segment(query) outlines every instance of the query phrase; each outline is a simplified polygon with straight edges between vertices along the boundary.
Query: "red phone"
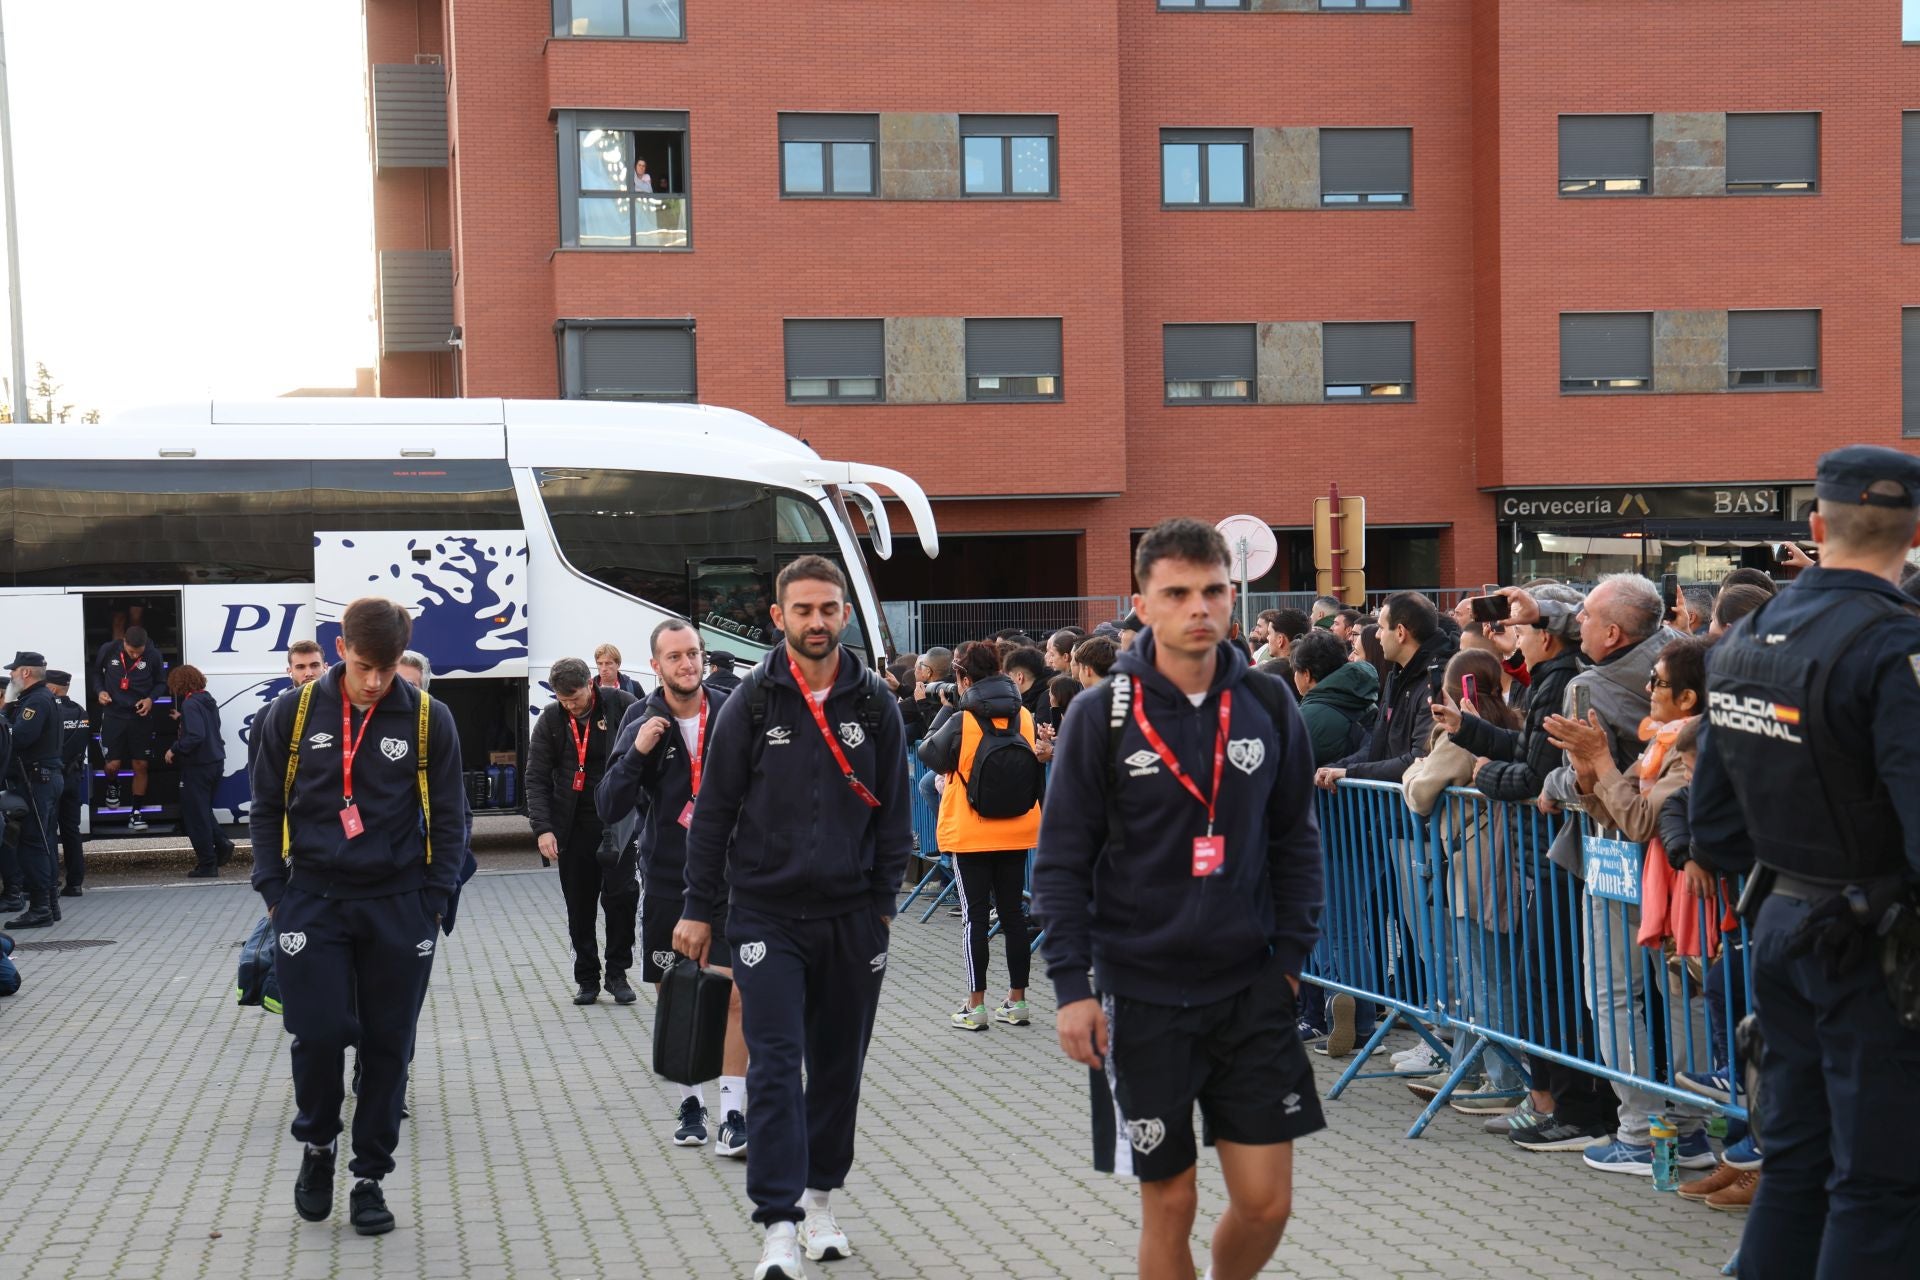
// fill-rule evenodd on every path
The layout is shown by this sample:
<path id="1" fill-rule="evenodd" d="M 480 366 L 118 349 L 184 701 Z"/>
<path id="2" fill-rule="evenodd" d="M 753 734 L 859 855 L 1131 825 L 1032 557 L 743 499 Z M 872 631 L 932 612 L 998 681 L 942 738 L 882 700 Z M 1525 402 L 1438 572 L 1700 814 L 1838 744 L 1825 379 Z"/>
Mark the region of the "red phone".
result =
<path id="1" fill-rule="evenodd" d="M 1476 698 L 1477 692 L 1477 683 L 1475 677 L 1469 673 L 1462 676 L 1462 706 L 1473 704 L 1477 706 Z"/>

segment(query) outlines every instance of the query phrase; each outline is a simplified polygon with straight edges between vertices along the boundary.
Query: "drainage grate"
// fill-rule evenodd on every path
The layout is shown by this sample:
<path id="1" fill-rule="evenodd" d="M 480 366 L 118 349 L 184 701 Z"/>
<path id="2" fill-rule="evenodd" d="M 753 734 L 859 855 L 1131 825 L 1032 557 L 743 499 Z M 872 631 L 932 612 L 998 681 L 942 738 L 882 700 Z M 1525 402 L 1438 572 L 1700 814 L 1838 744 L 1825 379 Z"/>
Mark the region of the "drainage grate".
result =
<path id="1" fill-rule="evenodd" d="M 15 950 L 19 952 L 56 952 L 75 951 L 112 945 L 116 945 L 117 940 L 80 938 L 38 941 L 23 940 L 16 938 Z"/>

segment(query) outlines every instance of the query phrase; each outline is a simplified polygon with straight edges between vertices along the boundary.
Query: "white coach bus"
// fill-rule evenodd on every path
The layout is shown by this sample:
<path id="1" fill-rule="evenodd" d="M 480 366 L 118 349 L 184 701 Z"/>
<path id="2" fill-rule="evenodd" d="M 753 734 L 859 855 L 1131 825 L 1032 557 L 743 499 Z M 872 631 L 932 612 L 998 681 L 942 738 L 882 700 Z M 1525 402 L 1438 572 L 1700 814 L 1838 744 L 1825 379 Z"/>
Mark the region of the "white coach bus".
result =
<path id="1" fill-rule="evenodd" d="M 215 806 L 230 821 L 248 809 L 245 761 L 253 717 L 284 688 L 289 644 L 317 638 L 331 662 L 341 609 L 354 598 L 375 593 L 403 601 L 415 616 L 414 645 L 434 664 L 434 692 L 455 712 L 468 771 L 523 758 L 529 718 L 550 696 L 541 686 L 551 663 L 613 641 L 631 675 L 645 676 L 649 631 L 669 614 L 695 619 L 708 646 L 753 663 L 777 641 L 768 613 L 776 571 L 798 555 L 821 553 L 847 569 L 856 609 L 845 643 L 863 663 L 882 661 L 881 614 L 851 518 L 856 507 L 878 556 L 890 555 L 891 535 L 876 485 L 902 500 L 929 556 L 939 549 L 926 495 L 910 478 L 884 468 L 823 460 L 804 443 L 740 412 L 706 406 L 557 401 L 290 398 L 264 402 L 158 407 L 121 414 L 100 425 L 0 429 L 0 650 L 35 649 L 75 676 L 72 693 L 98 720 L 91 658 L 137 621 L 170 662 L 200 667 L 221 707 L 228 766 Z M 147 815 L 167 830 L 177 787 L 162 758 L 174 731 L 163 703 Z M 93 811 L 95 831 L 124 825 L 125 809 Z"/>

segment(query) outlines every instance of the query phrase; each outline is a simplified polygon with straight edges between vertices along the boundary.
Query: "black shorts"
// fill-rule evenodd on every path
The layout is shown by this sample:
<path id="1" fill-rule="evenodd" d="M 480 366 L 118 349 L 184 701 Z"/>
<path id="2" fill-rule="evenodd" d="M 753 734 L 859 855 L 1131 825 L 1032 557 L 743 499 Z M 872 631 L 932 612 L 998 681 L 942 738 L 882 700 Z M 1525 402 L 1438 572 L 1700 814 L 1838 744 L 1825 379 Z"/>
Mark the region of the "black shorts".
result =
<path id="1" fill-rule="evenodd" d="M 1095 1167 L 1155 1182 L 1176 1176 L 1196 1164 L 1193 1104 L 1199 1102 L 1206 1146 L 1220 1140 L 1249 1145 L 1287 1143 L 1325 1127 L 1312 1066 L 1296 1030 L 1296 1000 L 1280 965 L 1269 963 L 1249 988 L 1207 1005 L 1184 1008 L 1109 996 L 1102 999 L 1110 1043 L 1105 1073 L 1092 1072 Z"/>
<path id="2" fill-rule="evenodd" d="M 101 733 L 103 760 L 119 762 L 142 761 L 150 760 L 154 736 L 154 723 L 151 714 L 146 717 L 131 716 L 125 717 L 112 716 L 103 718 Z"/>
<path id="3" fill-rule="evenodd" d="M 642 978 L 644 982 L 659 983 L 677 958 L 672 943 L 673 930 L 682 915 L 682 903 L 679 898 L 643 898 L 641 910 Z M 710 967 L 732 968 L 732 951 L 726 935 L 727 916 L 724 907 L 711 921 L 712 933 L 708 962 Z"/>

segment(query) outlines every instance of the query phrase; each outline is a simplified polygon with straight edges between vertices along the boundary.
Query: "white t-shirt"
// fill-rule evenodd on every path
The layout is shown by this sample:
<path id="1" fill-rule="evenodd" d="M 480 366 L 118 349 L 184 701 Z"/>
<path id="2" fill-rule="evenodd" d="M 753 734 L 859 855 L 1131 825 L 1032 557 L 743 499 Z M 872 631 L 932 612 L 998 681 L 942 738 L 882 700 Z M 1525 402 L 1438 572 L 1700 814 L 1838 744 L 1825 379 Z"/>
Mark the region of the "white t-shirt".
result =
<path id="1" fill-rule="evenodd" d="M 699 750 L 700 716 L 675 719 L 689 755 L 697 755 Z"/>
<path id="2" fill-rule="evenodd" d="M 827 689 L 818 691 L 810 691 L 810 696 L 815 703 L 823 707 L 831 691 L 831 686 Z"/>
<path id="3" fill-rule="evenodd" d="M 1191 693 L 1186 695 L 1191 704 L 1197 708 L 1201 706 L 1209 694 L 1204 691 L 1199 693 Z"/>

